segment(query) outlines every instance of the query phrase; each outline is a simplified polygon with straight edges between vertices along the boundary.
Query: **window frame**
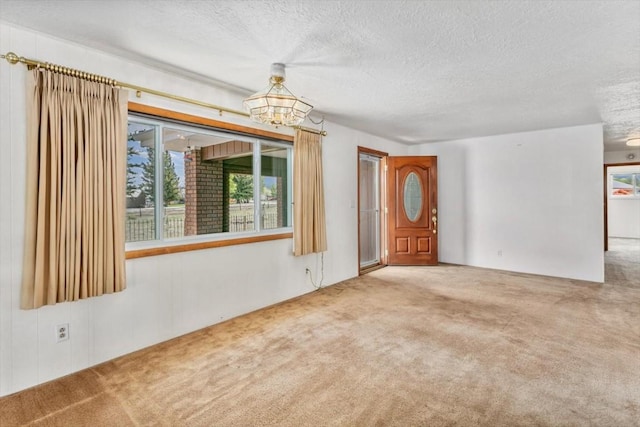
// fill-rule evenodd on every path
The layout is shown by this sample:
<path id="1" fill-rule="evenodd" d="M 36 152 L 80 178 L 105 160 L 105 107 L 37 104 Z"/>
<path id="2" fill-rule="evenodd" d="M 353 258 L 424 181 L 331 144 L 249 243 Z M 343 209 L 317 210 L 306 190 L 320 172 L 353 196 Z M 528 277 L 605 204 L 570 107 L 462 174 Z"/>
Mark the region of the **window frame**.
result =
<path id="1" fill-rule="evenodd" d="M 640 199 L 640 193 L 637 192 L 637 190 L 640 186 L 640 172 L 617 172 L 615 173 L 609 173 L 609 177 L 608 194 L 609 199 L 622 200 L 635 200 Z M 614 187 L 613 189 L 614 175 L 631 175 L 632 179 L 631 188 L 631 194 L 623 195 L 625 194 L 613 194 Z"/>
<path id="2" fill-rule="evenodd" d="M 163 127 L 178 129 L 182 126 L 186 128 L 195 128 L 199 131 L 213 135 L 220 134 L 227 136 L 232 132 L 238 139 L 253 143 L 254 211 L 254 218 L 259 218 L 261 206 L 260 199 L 260 189 L 261 171 L 260 166 L 262 145 L 289 148 L 287 175 L 291 175 L 293 167 L 293 136 L 239 125 L 131 102 L 129 102 L 128 111 L 129 120 L 161 126 L 156 134 L 156 148 L 161 147 L 156 152 L 156 170 L 163 170 L 158 168 L 158 159 L 162 159 L 164 148 L 161 135 Z M 288 209 L 289 226 L 262 230 L 259 221 L 253 221 L 257 229 L 249 231 L 205 234 L 179 238 L 157 239 L 163 233 L 157 226 L 156 239 L 125 243 L 125 254 L 128 259 L 234 245 L 282 239 L 289 239 L 293 238 L 291 209 Z M 162 204 L 162 200 L 157 198 L 160 186 L 156 185 L 156 203 L 155 210 L 156 224 L 162 224 L 157 218 L 162 217 L 161 210 L 157 208 L 159 203 Z M 290 178 L 288 184 L 288 193 L 292 196 Z"/>

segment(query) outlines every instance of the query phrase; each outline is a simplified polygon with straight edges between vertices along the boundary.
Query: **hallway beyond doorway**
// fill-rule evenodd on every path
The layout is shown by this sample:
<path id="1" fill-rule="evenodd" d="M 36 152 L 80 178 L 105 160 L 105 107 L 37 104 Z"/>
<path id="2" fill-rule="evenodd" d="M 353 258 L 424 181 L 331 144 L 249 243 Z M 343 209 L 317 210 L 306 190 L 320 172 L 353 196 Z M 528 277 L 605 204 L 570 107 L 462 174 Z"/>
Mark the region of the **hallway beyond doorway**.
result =
<path id="1" fill-rule="evenodd" d="M 640 239 L 624 238 L 609 238 L 609 249 L 605 254 L 605 283 L 612 284 L 621 285 L 640 288 Z"/>

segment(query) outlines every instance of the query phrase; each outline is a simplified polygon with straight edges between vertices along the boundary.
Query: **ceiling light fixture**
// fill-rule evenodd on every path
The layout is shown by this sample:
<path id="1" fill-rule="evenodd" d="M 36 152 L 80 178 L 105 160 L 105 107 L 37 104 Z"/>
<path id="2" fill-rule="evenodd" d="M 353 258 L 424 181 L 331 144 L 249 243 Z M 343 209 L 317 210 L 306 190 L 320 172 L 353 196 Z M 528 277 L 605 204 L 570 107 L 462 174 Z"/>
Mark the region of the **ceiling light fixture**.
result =
<path id="1" fill-rule="evenodd" d="M 626 145 L 629 146 L 640 146 L 640 137 L 635 137 L 627 140 Z"/>
<path id="2" fill-rule="evenodd" d="M 278 126 L 282 125 L 287 126 L 296 126 L 301 124 L 309 113 L 313 108 L 313 106 L 301 100 L 293 95 L 283 84 L 285 77 L 285 66 L 281 63 L 272 63 L 271 70 L 270 85 L 262 91 L 256 93 L 244 100 L 243 105 L 253 121 Z"/>

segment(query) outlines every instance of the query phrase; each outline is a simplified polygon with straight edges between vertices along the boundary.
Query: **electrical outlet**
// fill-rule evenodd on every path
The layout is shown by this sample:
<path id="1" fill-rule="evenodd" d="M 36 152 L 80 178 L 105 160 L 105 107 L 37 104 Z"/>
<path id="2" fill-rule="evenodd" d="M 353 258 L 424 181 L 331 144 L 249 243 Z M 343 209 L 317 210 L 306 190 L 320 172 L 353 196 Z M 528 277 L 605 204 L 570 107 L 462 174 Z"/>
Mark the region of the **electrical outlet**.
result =
<path id="1" fill-rule="evenodd" d="M 501 256 L 502 258 L 503 252 L 502 250 L 498 250 L 497 254 L 500 258 Z"/>
<path id="2" fill-rule="evenodd" d="M 69 339 L 69 324 L 68 323 L 64 324 L 57 325 L 55 332 L 56 334 L 56 338 L 57 342 L 60 342 L 65 341 Z"/>
<path id="3" fill-rule="evenodd" d="M 306 268 L 305 272 L 306 274 L 310 274 L 311 272 L 309 268 Z"/>

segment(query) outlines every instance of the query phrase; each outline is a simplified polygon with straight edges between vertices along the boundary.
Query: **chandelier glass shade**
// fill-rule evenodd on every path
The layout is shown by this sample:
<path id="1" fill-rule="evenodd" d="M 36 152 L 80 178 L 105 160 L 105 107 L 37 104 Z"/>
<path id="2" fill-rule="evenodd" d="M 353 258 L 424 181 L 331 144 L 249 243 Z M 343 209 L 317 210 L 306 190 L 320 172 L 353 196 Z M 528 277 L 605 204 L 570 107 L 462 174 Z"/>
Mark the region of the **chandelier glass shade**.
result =
<path id="1" fill-rule="evenodd" d="M 271 67 L 271 72 L 270 85 L 263 90 L 252 95 L 244 100 L 243 105 L 253 121 L 274 126 L 296 126 L 301 124 L 309 113 L 314 108 L 310 104 L 301 100 L 292 94 L 283 84 L 285 77 L 284 64 L 274 63 Z"/>

